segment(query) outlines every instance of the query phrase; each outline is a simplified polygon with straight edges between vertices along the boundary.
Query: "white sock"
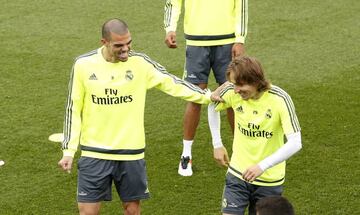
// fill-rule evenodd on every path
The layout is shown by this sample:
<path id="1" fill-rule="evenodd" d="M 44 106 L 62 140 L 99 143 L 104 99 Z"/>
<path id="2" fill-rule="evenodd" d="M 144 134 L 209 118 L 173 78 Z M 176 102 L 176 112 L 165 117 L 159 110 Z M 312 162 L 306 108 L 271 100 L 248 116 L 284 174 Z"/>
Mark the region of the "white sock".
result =
<path id="1" fill-rule="evenodd" d="M 182 156 L 187 157 L 185 156 L 189 156 L 191 160 L 192 156 L 191 150 L 192 148 L 193 140 L 183 140 L 183 149 Z"/>

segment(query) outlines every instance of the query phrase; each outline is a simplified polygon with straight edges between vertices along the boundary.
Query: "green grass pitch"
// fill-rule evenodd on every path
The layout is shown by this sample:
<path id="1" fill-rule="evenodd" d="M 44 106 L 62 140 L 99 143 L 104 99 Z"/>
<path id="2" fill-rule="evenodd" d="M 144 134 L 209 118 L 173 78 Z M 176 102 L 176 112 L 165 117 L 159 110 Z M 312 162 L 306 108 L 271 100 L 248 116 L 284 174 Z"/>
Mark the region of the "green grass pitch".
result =
<path id="1" fill-rule="evenodd" d="M 15 1 L 3 0 L 0 13 L 0 158 L 7 163 L 0 168 L 0 215 L 35 214 L 63 215 L 77 214 L 76 197 L 76 166 L 70 175 L 60 171 L 56 164 L 61 157 L 60 145 L 48 142 L 47 137 L 52 133 L 61 132 L 70 70 L 75 57 L 100 46 L 100 27 L 105 20 L 116 17 L 126 20 L 131 30 L 134 50 L 145 53 L 166 67 L 169 71 L 178 76 L 182 75 L 185 46 L 182 31 L 182 23 L 179 23 L 178 39 L 179 47 L 173 51 L 164 45 L 163 14 L 164 1 L 134 0 L 71 1 L 37 0 L 30 1 L 20 0 Z M 360 126 L 360 21 L 360 2 L 356 0 L 333 1 L 329 0 L 269 1 L 249 0 L 249 29 L 246 44 L 247 54 L 259 58 L 270 80 L 284 89 L 292 96 L 302 129 L 303 150 L 288 161 L 284 195 L 294 204 L 297 215 L 360 214 L 360 148 L 359 144 Z M 142 215 L 211 215 L 219 214 L 225 170 L 217 166 L 212 158 L 212 150 L 204 106 L 193 150 L 194 164 L 194 176 L 185 178 L 177 175 L 177 167 L 181 151 L 182 123 L 185 102 L 168 96 L 156 90 L 151 90 L 148 94 L 145 118 L 147 143 L 146 154 L 151 199 L 142 203 Z M 112 203 L 103 203 L 102 214 L 121 214 L 119 198 L 115 194 Z M 231 134 L 223 113 L 222 134 L 226 146 L 231 149 Z"/>

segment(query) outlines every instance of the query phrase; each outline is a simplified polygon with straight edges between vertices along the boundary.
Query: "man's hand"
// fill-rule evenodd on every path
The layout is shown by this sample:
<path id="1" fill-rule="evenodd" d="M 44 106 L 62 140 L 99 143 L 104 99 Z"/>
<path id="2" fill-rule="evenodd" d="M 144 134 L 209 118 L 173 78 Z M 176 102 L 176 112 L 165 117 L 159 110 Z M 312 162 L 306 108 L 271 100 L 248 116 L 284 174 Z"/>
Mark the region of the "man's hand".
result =
<path id="1" fill-rule="evenodd" d="M 245 48 L 243 44 L 241 43 L 234 43 L 233 47 L 232 48 L 232 60 L 233 60 L 237 57 L 239 57 L 243 55 L 244 55 L 245 51 Z"/>
<path id="2" fill-rule="evenodd" d="M 221 102 L 225 101 L 221 98 L 221 95 L 220 97 L 221 93 L 225 87 L 229 86 L 231 83 L 227 81 L 227 82 L 224 83 L 212 92 L 210 99 L 214 102 Z"/>
<path id="3" fill-rule="evenodd" d="M 218 147 L 220 148 L 215 148 L 213 152 L 214 158 L 218 164 L 222 166 L 227 167 L 229 162 L 229 159 L 227 151 L 225 147 Z"/>
<path id="4" fill-rule="evenodd" d="M 260 167 L 259 165 L 254 165 L 250 167 L 246 170 L 244 172 L 242 178 L 243 176 L 243 179 L 249 182 L 252 182 L 263 173 L 263 171 Z"/>
<path id="5" fill-rule="evenodd" d="M 67 156 L 63 156 L 61 160 L 58 163 L 58 164 L 63 170 L 68 172 L 69 174 L 71 171 L 73 159 L 73 157 Z"/>
<path id="6" fill-rule="evenodd" d="M 171 48 L 177 48 L 176 39 L 176 32 L 172 31 L 168 32 L 165 38 L 165 42 L 168 47 Z"/>
<path id="7" fill-rule="evenodd" d="M 210 97 L 211 101 L 214 102 L 223 102 L 224 101 L 220 96 L 220 94 L 219 94 L 214 91 L 214 93 L 213 91 Z"/>

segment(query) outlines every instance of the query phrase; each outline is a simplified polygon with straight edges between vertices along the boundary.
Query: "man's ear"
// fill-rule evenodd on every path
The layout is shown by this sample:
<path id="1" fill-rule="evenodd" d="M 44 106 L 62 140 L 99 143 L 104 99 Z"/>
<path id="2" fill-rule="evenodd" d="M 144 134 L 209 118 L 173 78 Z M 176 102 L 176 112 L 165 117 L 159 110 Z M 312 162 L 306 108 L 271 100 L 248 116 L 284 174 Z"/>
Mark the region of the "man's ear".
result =
<path id="1" fill-rule="evenodd" d="M 102 38 L 101 41 L 102 44 L 105 45 L 109 42 L 104 38 Z"/>

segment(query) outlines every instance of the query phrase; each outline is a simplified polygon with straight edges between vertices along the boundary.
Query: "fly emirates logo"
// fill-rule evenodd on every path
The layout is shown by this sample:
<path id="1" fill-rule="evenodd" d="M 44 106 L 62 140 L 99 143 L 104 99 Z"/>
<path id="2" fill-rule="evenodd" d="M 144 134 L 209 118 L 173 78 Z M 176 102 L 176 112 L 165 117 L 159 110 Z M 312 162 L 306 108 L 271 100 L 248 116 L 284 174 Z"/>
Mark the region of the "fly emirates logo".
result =
<path id="1" fill-rule="evenodd" d="M 92 94 L 91 96 L 92 100 L 93 103 L 99 105 L 113 105 L 125 103 L 128 103 L 133 101 L 133 96 L 131 95 L 118 95 L 118 90 L 116 89 L 105 88 L 105 95 L 104 97 L 100 97 L 96 95 Z"/>
<path id="2" fill-rule="evenodd" d="M 248 123 L 247 128 L 242 127 L 239 122 L 238 124 L 238 128 L 242 134 L 243 134 L 250 137 L 263 137 L 269 139 L 273 136 L 273 132 L 269 132 L 264 130 L 260 130 L 260 125 L 257 125 L 252 123 Z"/>

